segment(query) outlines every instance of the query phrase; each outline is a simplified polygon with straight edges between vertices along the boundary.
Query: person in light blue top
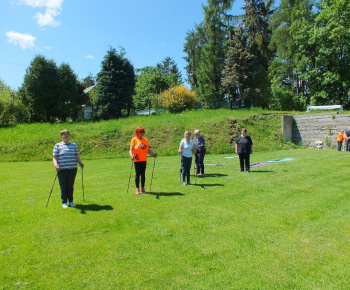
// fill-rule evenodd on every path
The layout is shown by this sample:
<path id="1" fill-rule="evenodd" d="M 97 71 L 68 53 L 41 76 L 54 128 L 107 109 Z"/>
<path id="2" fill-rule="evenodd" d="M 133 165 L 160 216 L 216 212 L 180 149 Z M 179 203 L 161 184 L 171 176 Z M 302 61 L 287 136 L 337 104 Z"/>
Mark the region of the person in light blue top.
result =
<path id="1" fill-rule="evenodd" d="M 66 129 L 61 131 L 62 142 L 55 144 L 53 151 L 53 163 L 57 171 L 61 192 L 61 199 L 63 208 L 68 208 L 68 204 L 73 207 L 75 206 L 73 199 L 74 185 L 75 179 L 77 172 L 77 162 L 83 170 L 84 166 L 79 156 L 78 148 L 76 144 L 69 141 L 70 133 Z"/>
<path id="2" fill-rule="evenodd" d="M 184 138 L 181 140 L 178 152 L 181 154 L 181 166 L 182 180 L 184 187 L 186 184 L 186 179 L 187 181 L 187 185 L 191 185 L 190 179 L 190 175 L 192 159 L 192 155 L 196 150 L 197 149 L 193 142 L 190 138 L 191 138 L 191 132 L 187 130 L 184 134 Z"/>

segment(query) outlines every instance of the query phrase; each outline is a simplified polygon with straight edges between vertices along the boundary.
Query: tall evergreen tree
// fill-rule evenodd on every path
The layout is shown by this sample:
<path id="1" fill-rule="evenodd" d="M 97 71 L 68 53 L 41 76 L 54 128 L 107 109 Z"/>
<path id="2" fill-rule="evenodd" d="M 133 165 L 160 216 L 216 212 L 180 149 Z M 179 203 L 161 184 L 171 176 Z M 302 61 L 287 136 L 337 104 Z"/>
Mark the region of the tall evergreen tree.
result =
<path id="1" fill-rule="evenodd" d="M 134 67 L 126 57 L 125 59 L 125 52 L 123 48 L 119 53 L 114 48 L 110 48 L 107 53 L 102 62 L 102 68 L 97 78 L 96 92 L 94 96 L 95 113 L 98 118 L 108 119 L 121 117 L 126 114 L 129 116 L 132 105 L 132 97 L 134 93 L 135 85 L 135 76 Z"/>
<path id="2" fill-rule="evenodd" d="M 159 69 L 163 77 L 165 77 L 170 88 L 171 87 L 176 86 L 182 83 L 182 75 L 177 66 L 177 65 L 174 60 L 170 57 L 166 57 L 162 62 L 157 64 L 157 68 Z"/>
<path id="3" fill-rule="evenodd" d="M 60 87 L 59 88 L 59 98 L 58 115 L 61 121 L 65 121 L 69 117 L 73 117 L 73 119 L 76 119 L 77 108 L 78 98 L 82 93 L 77 77 L 74 73 L 70 66 L 70 65 L 62 63 L 58 68 L 59 82 Z"/>
<path id="4" fill-rule="evenodd" d="M 187 64 L 185 68 L 187 73 L 187 79 L 193 89 L 198 88 L 198 82 L 197 73 L 201 57 L 202 47 L 205 42 L 205 35 L 203 29 L 203 24 L 197 26 L 187 33 L 186 41 L 184 45 L 184 52 L 188 55 L 184 58 Z"/>
<path id="5" fill-rule="evenodd" d="M 266 4 L 263 0 L 245 0 L 245 5 L 243 8 L 245 12 L 244 28 L 248 37 L 248 44 L 250 48 L 250 53 L 255 57 L 250 70 L 253 72 L 250 82 L 249 88 L 246 92 L 246 98 L 253 100 L 254 105 L 268 108 L 270 96 L 271 98 L 270 86 L 268 76 L 268 66 L 272 56 L 269 46 L 271 36 L 271 32 L 269 28 L 269 18 L 273 12 L 271 9 L 272 1 L 267 0 Z"/>
<path id="6" fill-rule="evenodd" d="M 222 85 L 225 87 L 227 92 L 230 96 L 233 101 L 237 98 L 245 99 L 245 92 L 248 87 L 248 81 L 250 78 L 251 72 L 249 71 L 253 56 L 250 54 L 249 49 L 247 45 L 247 38 L 243 31 L 242 27 L 237 27 L 239 28 L 234 29 L 231 37 L 232 38 L 229 44 L 230 45 L 226 56 L 224 69 L 222 81 Z"/>
<path id="7" fill-rule="evenodd" d="M 233 0 L 208 0 L 208 6 L 203 6 L 205 16 L 203 28 L 206 38 L 201 50 L 200 61 L 197 70 L 198 90 L 200 95 L 205 101 L 209 107 L 215 107 L 217 102 L 223 100 L 223 88 L 221 84 L 222 74 L 224 66 L 224 61 L 226 52 L 225 45 L 227 37 L 226 20 L 226 12 L 231 9 Z"/>
<path id="8" fill-rule="evenodd" d="M 35 57 L 31 63 L 29 68 L 27 68 L 22 89 L 23 103 L 28 107 L 31 114 L 31 121 L 40 122 L 40 121 L 53 122 L 58 115 L 58 109 L 60 104 L 59 99 L 59 91 L 60 85 L 58 71 L 56 64 L 53 60 L 48 60 L 43 56 L 40 55 Z"/>

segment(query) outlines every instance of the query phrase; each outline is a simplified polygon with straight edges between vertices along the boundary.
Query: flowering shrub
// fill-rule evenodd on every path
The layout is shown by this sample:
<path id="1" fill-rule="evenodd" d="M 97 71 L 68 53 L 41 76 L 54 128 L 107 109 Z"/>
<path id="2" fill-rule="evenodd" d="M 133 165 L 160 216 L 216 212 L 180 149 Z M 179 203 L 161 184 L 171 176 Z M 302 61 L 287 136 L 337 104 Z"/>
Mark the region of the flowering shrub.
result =
<path id="1" fill-rule="evenodd" d="M 195 92 L 188 89 L 182 85 L 181 85 L 170 88 L 162 93 L 161 94 L 161 104 L 162 108 L 167 110 L 171 112 L 172 113 L 178 113 L 184 111 L 188 109 L 192 109 L 194 108 L 197 101 L 197 98 Z"/>

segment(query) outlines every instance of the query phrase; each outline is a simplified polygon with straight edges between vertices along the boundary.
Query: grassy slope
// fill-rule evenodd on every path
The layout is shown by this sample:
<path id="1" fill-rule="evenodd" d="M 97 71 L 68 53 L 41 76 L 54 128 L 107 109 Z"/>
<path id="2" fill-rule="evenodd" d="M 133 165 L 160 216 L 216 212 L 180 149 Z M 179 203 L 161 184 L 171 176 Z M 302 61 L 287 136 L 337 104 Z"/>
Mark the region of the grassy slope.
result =
<path id="1" fill-rule="evenodd" d="M 350 230 L 349 195 L 346 190 L 349 186 L 348 152 L 329 150 L 298 149 L 256 153 L 252 154 L 252 163 L 289 157 L 296 160 L 253 168 L 251 174 L 238 173 L 238 159 L 227 159 L 225 155 L 207 155 L 205 163 L 219 166 L 207 165 L 206 176 L 191 180 L 197 185 L 184 187 L 179 182 L 179 156 L 157 157 L 151 194 L 135 196 L 133 182 L 127 195 L 126 191 L 130 170 L 129 158 L 86 160 L 84 169 L 85 201 L 82 201 L 81 174 L 79 170 L 76 183 L 75 200 L 77 207 L 63 210 L 60 204 L 58 183 L 54 188 L 48 208 L 45 208 L 54 177 L 54 171 L 51 162 L 36 162 L 0 163 L 0 190 L 1 196 L 0 219 L 0 289 L 226 289 L 347 289 L 350 277 L 347 264 L 350 259 Z M 149 189 L 154 158 L 148 164 L 146 185 Z"/>
<path id="2" fill-rule="evenodd" d="M 95 122 L 44 124 L 20 124 L 14 127 L 6 128 L 0 128 L 0 161 L 42 161 L 51 159 L 53 145 L 60 140 L 59 131 L 66 128 L 71 131 L 71 141 L 76 142 L 80 150 L 80 155 L 85 159 L 126 157 L 130 140 L 138 126 L 145 126 L 147 136 L 154 151 L 161 155 L 176 155 L 179 143 L 185 130 L 200 129 L 207 141 L 208 153 L 231 153 L 233 149 L 233 142 L 242 127 L 247 127 L 249 135 L 253 138 L 255 152 L 277 150 L 293 146 L 283 141 L 281 135 L 281 122 L 282 114 L 277 112 L 270 112 L 259 110 L 242 110 L 236 111 L 221 109 L 219 110 L 204 110 L 188 112 L 174 115 L 170 114 L 164 114 L 147 117 L 136 116 L 125 119 Z"/>

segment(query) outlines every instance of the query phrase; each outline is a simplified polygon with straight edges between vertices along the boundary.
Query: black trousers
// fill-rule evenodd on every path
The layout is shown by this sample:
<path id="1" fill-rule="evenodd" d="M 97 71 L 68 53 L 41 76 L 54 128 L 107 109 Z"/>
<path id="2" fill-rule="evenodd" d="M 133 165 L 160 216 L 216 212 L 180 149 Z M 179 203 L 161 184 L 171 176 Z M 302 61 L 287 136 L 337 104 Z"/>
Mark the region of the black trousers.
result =
<path id="1" fill-rule="evenodd" d="M 240 170 L 243 171 L 244 171 L 244 166 L 245 164 L 245 169 L 246 171 L 250 171 L 250 153 L 239 153 L 240 166 Z"/>
<path id="2" fill-rule="evenodd" d="M 145 161 L 142 161 L 138 162 L 134 162 L 135 172 L 135 182 L 136 188 L 140 188 L 139 186 L 140 184 L 140 176 L 141 178 L 141 188 L 143 188 L 144 188 L 145 184 L 145 176 L 146 166 L 147 162 Z"/>
<path id="3" fill-rule="evenodd" d="M 342 147 L 342 145 L 343 141 L 338 141 L 338 151 L 341 151 Z"/>
<path id="4" fill-rule="evenodd" d="M 182 181 L 185 182 L 187 178 L 187 183 L 190 183 L 190 174 L 192 161 L 192 157 L 187 157 L 181 156 L 182 172 Z"/>
<path id="5" fill-rule="evenodd" d="M 61 199 L 62 203 L 67 203 L 67 199 L 69 203 L 74 201 L 73 200 L 74 184 L 77 172 L 77 168 L 73 169 L 66 169 L 58 171 L 58 177 L 60 186 L 61 194 Z"/>
<path id="6" fill-rule="evenodd" d="M 197 171 L 197 174 L 202 173 L 200 174 L 204 174 L 204 158 L 205 154 L 196 153 L 195 158 L 196 167 Z"/>

